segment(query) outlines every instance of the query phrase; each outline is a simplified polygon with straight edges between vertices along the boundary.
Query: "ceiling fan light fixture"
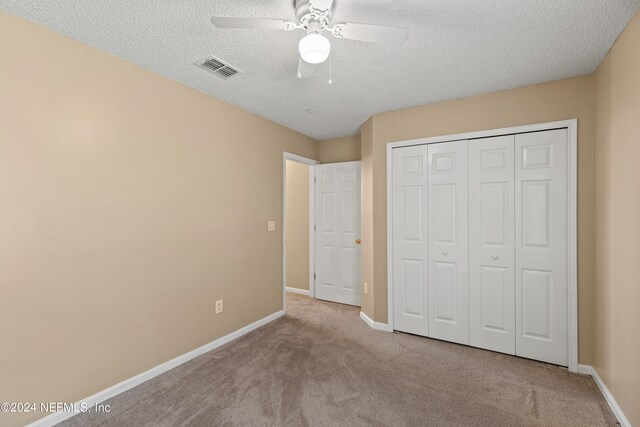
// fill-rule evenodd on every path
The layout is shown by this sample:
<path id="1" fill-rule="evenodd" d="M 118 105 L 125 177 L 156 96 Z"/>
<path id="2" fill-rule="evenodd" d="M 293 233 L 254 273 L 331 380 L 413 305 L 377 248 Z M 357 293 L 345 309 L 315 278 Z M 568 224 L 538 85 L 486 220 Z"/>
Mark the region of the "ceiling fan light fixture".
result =
<path id="1" fill-rule="evenodd" d="M 299 52 L 302 59 L 309 64 L 319 64 L 325 61 L 329 55 L 331 47 L 329 40 L 319 33 L 309 33 L 300 40 L 299 45 Z"/>

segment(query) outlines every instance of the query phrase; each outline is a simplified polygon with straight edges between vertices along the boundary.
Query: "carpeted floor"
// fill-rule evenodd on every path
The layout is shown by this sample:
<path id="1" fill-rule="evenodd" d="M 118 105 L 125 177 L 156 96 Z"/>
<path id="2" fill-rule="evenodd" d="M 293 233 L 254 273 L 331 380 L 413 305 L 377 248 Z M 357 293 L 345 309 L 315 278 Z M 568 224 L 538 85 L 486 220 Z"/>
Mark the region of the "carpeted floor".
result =
<path id="1" fill-rule="evenodd" d="M 235 341 L 166 373 L 108 401 L 112 409 L 110 413 L 79 415 L 62 424 L 66 426 L 163 426 L 184 425 L 207 426 L 217 425 L 234 426 L 365 426 L 602 426 L 617 425 L 615 419 L 591 377 L 570 373 L 564 368 L 449 343 L 403 334 L 381 332 L 370 329 L 359 317 L 359 308 L 313 300 L 303 296 L 287 294 L 287 315 Z"/>

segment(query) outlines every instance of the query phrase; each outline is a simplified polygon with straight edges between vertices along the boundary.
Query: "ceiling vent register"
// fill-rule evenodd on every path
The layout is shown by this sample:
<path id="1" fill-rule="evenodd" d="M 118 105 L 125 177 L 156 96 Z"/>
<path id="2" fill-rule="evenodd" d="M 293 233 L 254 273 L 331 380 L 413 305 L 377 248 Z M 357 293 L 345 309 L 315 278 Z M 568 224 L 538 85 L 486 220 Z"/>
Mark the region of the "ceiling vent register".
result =
<path id="1" fill-rule="evenodd" d="M 211 56 L 195 63 L 195 65 L 199 67 L 224 79 L 227 79 L 236 75 L 241 72 L 237 69 L 227 64 L 218 58 Z"/>

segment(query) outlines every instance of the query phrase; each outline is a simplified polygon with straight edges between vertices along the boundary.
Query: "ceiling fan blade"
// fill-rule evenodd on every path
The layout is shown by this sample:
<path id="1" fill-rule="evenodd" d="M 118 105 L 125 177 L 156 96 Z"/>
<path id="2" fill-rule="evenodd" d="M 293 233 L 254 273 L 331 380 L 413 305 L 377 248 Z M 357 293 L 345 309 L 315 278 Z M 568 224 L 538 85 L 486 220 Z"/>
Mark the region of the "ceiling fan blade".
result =
<path id="1" fill-rule="evenodd" d="M 347 23 L 339 23 L 332 27 L 332 33 L 335 37 L 384 44 L 401 44 L 407 39 L 408 31 L 406 28 L 365 24 Z"/>
<path id="2" fill-rule="evenodd" d="M 300 57 L 299 58 L 297 74 L 297 77 L 301 79 L 306 79 L 313 76 L 315 72 L 316 67 L 314 64 L 310 64 L 306 62 Z"/>
<path id="3" fill-rule="evenodd" d="M 249 29 L 269 29 L 292 30 L 300 27 L 292 21 L 278 19 L 258 18 L 250 18 L 230 17 L 214 16 L 211 20 L 212 24 L 218 28 Z"/>

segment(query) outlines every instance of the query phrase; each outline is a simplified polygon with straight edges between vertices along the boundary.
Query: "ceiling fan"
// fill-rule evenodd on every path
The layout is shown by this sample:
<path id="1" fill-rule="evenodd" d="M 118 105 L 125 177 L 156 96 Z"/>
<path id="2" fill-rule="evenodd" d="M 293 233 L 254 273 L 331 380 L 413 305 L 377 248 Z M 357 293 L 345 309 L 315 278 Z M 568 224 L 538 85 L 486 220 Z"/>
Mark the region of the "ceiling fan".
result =
<path id="1" fill-rule="evenodd" d="M 295 13 L 297 21 L 263 18 L 249 18 L 214 16 L 211 20 L 214 26 L 221 28 L 246 29 L 277 29 L 290 31 L 300 29 L 306 32 L 299 42 L 299 56 L 297 78 L 309 78 L 314 74 L 316 65 L 322 63 L 328 58 L 331 48 L 330 42 L 322 33 L 328 30 L 335 37 L 376 43 L 399 44 L 405 41 L 408 35 L 408 30 L 404 28 L 365 24 L 347 23 L 343 22 L 330 25 L 333 14 L 334 0 L 295 0 Z"/>

